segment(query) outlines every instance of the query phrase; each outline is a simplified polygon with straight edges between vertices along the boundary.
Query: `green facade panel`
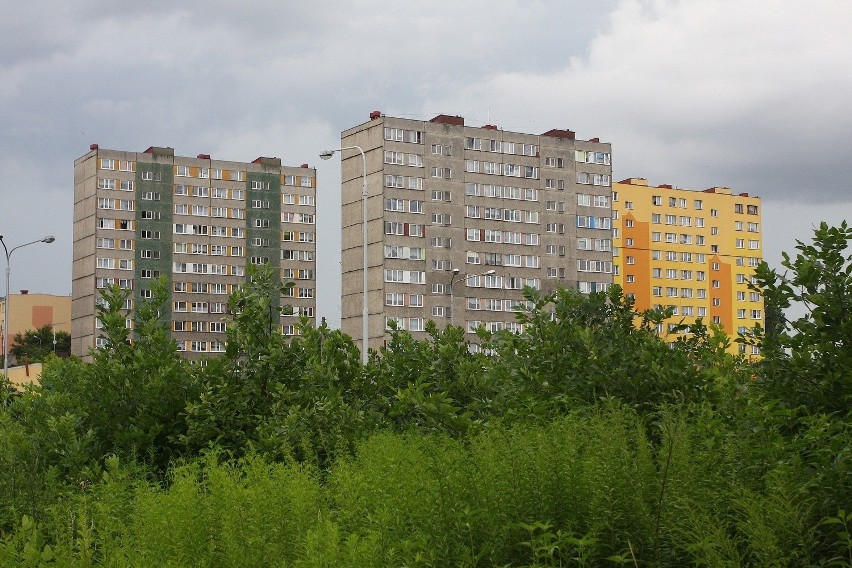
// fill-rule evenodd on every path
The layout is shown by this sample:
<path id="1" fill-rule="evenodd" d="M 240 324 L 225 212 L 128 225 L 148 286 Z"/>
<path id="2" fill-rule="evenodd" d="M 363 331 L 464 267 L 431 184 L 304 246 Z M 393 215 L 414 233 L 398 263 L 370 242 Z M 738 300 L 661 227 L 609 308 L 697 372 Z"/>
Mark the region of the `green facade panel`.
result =
<path id="1" fill-rule="evenodd" d="M 137 284 L 134 291 L 134 305 L 138 305 L 144 290 L 148 290 L 152 281 L 159 277 L 165 277 L 168 282 L 168 289 L 172 290 L 173 212 L 173 187 L 174 179 L 172 161 L 160 163 L 137 162 L 135 199 L 136 203 L 136 228 L 135 275 Z M 171 320 L 172 300 L 170 293 L 168 305 L 164 309 L 161 317 L 163 321 Z"/>

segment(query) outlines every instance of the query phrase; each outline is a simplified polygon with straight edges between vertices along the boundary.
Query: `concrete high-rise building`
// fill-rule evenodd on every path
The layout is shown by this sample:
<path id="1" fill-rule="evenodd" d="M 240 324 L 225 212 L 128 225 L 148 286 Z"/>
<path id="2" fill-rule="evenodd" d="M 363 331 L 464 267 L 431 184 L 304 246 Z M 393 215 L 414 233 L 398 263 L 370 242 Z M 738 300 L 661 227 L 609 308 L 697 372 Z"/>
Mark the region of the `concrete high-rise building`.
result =
<path id="1" fill-rule="evenodd" d="M 744 193 L 735 194 L 729 188 L 715 187 L 701 191 L 682 189 L 668 185 L 650 186 L 644 178 L 630 178 L 613 184 L 614 262 L 615 282 L 635 298 L 636 309 L 642 310 L 657 306 L 674 306 L 675 314 L 658 332 L 672 341 L 671 328 L 682 321 L 691 323 L 697 318 L 721 326 L 730 337 L 764 322 L 762 295 L 747 288 L 762 257 L 760 198 Z M 733 345 L 731 351 L 743 351 L 745 347 Z"/>
<path id="2" fill-rule="evenodd" d="M 596 139 L 578 140 L 571 130 L 554 129 L 540 135 L 509 132 L 492 125 L 466 127 L 462 117 L 441 115 L 427 121 L 389 117 L 373 111 L 368 122 L 342 132 L 341 147 L 359 146 L 366 153 L 368 186 L 368 262 L 369 336 L 371 348 L 382 344 L 390 320 L 420 338 L 429 318 L 441 328 L 450 323 L 463 326 L 471 338 L 480 324 L 490 330 L 517 329 L 513 308 L 523 301 L 523 287 L 530 286 L 547 291 L 560 287 L 589 291 L 606 289 L 612 282 L 610 183 L 611 146 Z M 362 335 L 362 157 L 359 151 L 344 150 L 342 162 L 342 274 L 342 330 L 356 338 Z"/>
<path id="3" fill-rule="evenodd" d="M 224 351 L 228 295 L 245 279 L 246 264 L 270 263 L 283 278 L 296 280 L 291 296 L 280 300 L 294 307 L 294 315 L 281 318 L 282 333 L 293 334 L 298 315 L 315 316 L 315 214 L 316 174 L 314 168 L 281 166 L 281 159 L 261 157 L 250 163 L 216 160 L 202 153 L 195 158 L 175 156 L 171 148 L 152 147 L 143 152 L 104 150 L 93 144 L 89 152 L 75 161 L 75 185 L 72 308 L 72 353 L 83 356 L 104 341 L 99 335 L 96 307 L 102 289 L 113 283 L 132 291 L 125 308 L 129 310 L 151 294 L 151 280 L 165 276 L 171 293 L 165 317 L 171 322 L 172 335 L 187 358 Z"/>

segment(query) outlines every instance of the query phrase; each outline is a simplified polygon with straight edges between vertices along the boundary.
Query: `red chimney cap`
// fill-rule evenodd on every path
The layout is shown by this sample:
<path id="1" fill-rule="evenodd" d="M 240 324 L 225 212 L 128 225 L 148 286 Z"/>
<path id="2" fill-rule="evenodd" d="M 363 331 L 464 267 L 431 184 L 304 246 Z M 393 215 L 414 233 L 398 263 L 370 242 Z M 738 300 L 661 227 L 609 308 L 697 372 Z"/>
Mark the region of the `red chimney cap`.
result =
<path id="1" fill-rule="evenodd" d="M 382 114 L 380 110 L 373 110 L 369 115 L 370 120 L 375 120 L 381 118 Z"/>
<path id="2" fill-rule="evenodd" d="M 204 159 L 209 160 L 211 159 L 211 155 L 209 154 L 205 154 L 201 153 L 197 155 L 198 160 L 199 159 Z"/>
<path id="3" fill-rule="evenodd" d="M 28 289 L 21 289 L 20 292 L 21 295 L 27 295 L 29 291 Z"/>
<path id="4" fill-rule="evenodd" d="M 599 137 L 589 138 L 589 142 L 592 142 L 599 143 L 600 141 Z"/>
<path id="5" fill-rule="evenodd" d="M 300 168 L 305 168 L 305 169 L 309 168 L 309 165 L 306 163 L 304 163 L 300 165 Z"/>
<path id="6" fill-rule="evenodd" d="M 430 122 L 444 124 L 449 124 L 453 125 L 464 126 L 464 118 L 460 116 L 454 116 L 441 114 L 431 119 Z"/>
<path id="7" fill-rule="evenodd" d="M 575 139 L 575 132 L 565 129 L 552 129 L 542 134 L 544 136 L 548 136 L 552 137 L 568 139 L 573 140 Z"/>
<path id="8" fill-rule="evenodd" d="M 90 144 L 90 150 L 97 150 L 99 148 L 98 144 L 94 143 L 92 144 Z"/>
<path id="9" fill-rule="evenodd" d="M 252 163 L 257 164 L 269 166 L 280 167 L 281 165 L 281 159 L 276 157 L 269 157 L 261 156 L 252 161 Z"/>
<path id="10" fill-rule="evenodd" d="M 498 128 L 496 125 L 492 125 L 489 124 L 482 126 L 482 129 L 491 130 L 498 130 Z"/>

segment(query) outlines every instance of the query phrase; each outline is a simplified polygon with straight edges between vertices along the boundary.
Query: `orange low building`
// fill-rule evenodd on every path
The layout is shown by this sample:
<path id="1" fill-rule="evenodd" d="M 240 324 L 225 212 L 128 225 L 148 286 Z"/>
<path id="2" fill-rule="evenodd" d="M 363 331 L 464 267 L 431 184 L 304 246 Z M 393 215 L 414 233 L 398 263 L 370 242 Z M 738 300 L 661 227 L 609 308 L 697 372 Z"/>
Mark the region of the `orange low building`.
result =
<path id="1" fill-rule="evenodd" d="M 45 294 L 33 294 L 23 289 L 19 294 L 10 294 L 9 303 L 9 320 L 8 341 L 7 345 L 11 346 L 16 334 L 50 325 L 57 331 L 64 331 L 70 333 L 71 311 L 71 296 L 60 296 Z M 5 299 L 0 300 L 0 339 L 7 330 L 2 329 L 3 323 L 2 317 Z"/>

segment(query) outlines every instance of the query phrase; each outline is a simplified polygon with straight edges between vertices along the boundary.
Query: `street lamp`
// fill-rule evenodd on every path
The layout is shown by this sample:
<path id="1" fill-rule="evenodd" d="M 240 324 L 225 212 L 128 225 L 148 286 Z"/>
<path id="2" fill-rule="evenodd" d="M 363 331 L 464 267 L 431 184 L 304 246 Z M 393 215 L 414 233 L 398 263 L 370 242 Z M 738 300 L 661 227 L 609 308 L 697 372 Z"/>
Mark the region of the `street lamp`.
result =
<path id="1" fill-rule="evenodd" d="M 344 150 L 357 150 L 361 153 L 363 171 L 362 174 L 362 206 L 363 218 L 362 222 L 363 276 L 362 317 L 362 345 L 361 354 L 362 364 L 366 365 L 368 358 L 368 317 L 369 313 L 368 306 L 368 252 L 367 248 L 368 242 L 368 232 L 367 228 L 368 218 L 367 201 L 368 197 L 367 178 L 367 165 L 365 153 L 361 146 L 348 146 L 333 150 L 326 150 L 320 153 L 320 159 L 327 160 L 333 156 L 335 152 L 341 152 Z"/>
<path id="2" fill-rule="evenodd" d="M 452 269 L 452 274 L 449 286 L 450 304 L 450 324 L 454 326 L 454 284 L 458 281 L 457 278 L 460 272 L 461 271 L 457 268 Z"/>
<path id="3" fill-rule="evenodd" d="M 450 313 L 451 325 L 454 325 L 454 285 L 462 278 L 457 278 L 460 272 L 459 268 L 453 268 L 449 286 L 450 304 Z M 491 269 L 481 274 L 468 274 L 464 277 L 475 276 L 483 276 L 492 275 L 497 271 Z"/>
<path id="4" fill-rule="evenodd" d="M 9 249 L 4 241 L 2 233 L 0 235 L 0 243 L 3 247 L 5 252 L 6 258 L 5 286 L 6 296 L 4 304 L 3 337 L 4 378 L 7 386 L 9 384 L 8 365 L 8 355 L 9 351 L 8 344 L 8 319 L 10 295 L 10 258 L 13 252 L 18 249 L 27 246 L 43 242 L 49 244 L 55 242 L 55 237 L 50 235 L 38 240 L 22 244 Z"/>
<path id="5" fill-rule="evenodd" d="M 53 350 L 54 356 L 56 353 L 56 349 L 58 341 L 57 342 L 56 329 L 55 325 L 63 325 L 67 323 L 68 322 L 53 322 L 50 324 L 52 329 L 53 337 L 53 341 L 52 339 L 53 346 Z"/>

